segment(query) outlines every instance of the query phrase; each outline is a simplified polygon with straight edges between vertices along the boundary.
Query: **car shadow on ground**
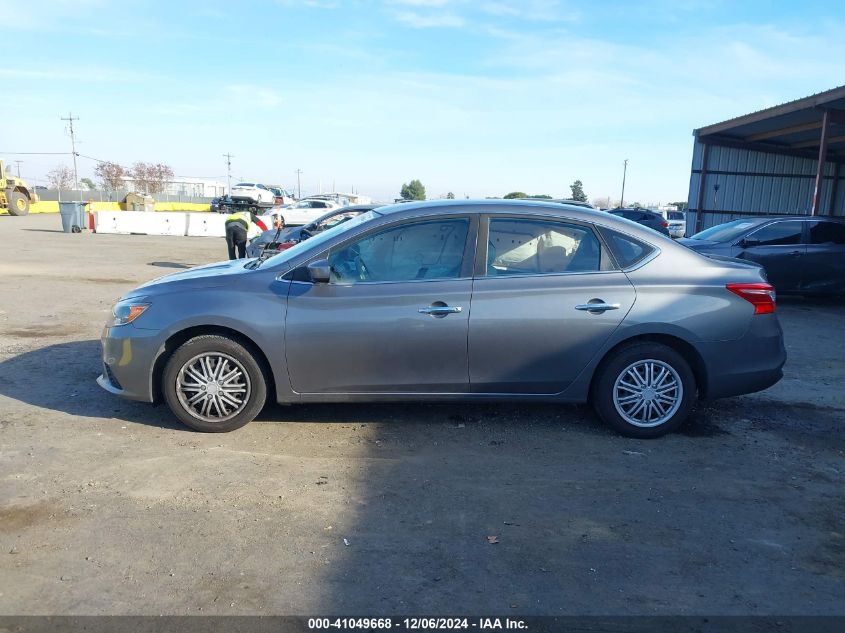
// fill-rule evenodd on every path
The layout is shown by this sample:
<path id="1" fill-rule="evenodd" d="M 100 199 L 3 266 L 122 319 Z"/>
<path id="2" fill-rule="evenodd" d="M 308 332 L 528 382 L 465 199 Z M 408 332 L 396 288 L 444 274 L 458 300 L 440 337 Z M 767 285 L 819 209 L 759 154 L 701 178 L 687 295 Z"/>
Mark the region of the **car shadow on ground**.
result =
<path id="1" fill-rule="evenodd" d="M 0 395 L 31 405 L 85 418 L 104 418 L 152 425 L 177 430 L 188 430 L 174 419 L 166 407 L 154 407 L 149 404 L 124 400 L 106 392 L 95 383 L 101 368 L 101 346 L 98 340 L 87 340 L 50 345 L 20 354 L 0 362 Z"/>
<path id="2" fill-rule="evenodd" d="M 256 419 L 263 423 L 325 424 L 345 423 L 354 424 L 381 423 L 406 430 L 440 421 L 456 427 L 490 427 L 504 431 L 525 429 L 562 428 L 594 436 L 613 436 L 614 432 L 600 421 L 589 406 L 551 403 L 507 402 L 457 403 L 361 403 L 282 405 L 270 402 Z M 95 383 L 101 368 L 99 340 L 89 340 L 55 344 L 22 353 L 0 363 L 0 395 L 31 405 L 85 418 L 112 419 L 183 431 L 190 431 L 175 419 L 166 406 L 125 400 L 104 391 Z M 703 404 L 695 409 L 680 434 L 691 437 L 713 437 L 729 433 L 713 421 L 714 409 Z"/>

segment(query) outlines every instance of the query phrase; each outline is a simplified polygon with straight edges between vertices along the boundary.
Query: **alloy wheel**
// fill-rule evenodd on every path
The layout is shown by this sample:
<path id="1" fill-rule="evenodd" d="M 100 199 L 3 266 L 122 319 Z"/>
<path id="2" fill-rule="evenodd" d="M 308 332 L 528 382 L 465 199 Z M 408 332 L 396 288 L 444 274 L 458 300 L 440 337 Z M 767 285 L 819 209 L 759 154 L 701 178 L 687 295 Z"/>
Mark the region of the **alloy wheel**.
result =
<path id="1" fill-rule="evenodd" d="M 182 366 L 176 380 L 176 391 L 180 404 L 191 416 L 206 422 L 224 422 L 236 416 L 247 406 L 251 393 L 251 385 L 249 376 L 243 365 L 232 356 L 219 352 L 205 352 L 192 358 Z"/>
<path id="2" fill-rule="evenodd" d="M 644 359 L 631 364 L 617 376 L 613 389 L 613 403 L 618 414 L 627 422 L 637 427 L 648 428 L 656 427 L 669 421 L 680 408 L 683 398 L 683 386 L 680 376 L 672 366 L 662 361 L 653 359 Z"/>

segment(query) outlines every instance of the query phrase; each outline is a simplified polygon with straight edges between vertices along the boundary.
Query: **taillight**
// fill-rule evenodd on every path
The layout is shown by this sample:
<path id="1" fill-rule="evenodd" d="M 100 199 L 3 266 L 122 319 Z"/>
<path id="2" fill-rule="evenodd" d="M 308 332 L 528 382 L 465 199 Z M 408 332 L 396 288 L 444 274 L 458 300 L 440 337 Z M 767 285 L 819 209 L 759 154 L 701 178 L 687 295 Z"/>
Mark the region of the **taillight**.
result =
<path id="1" fill-rule="evenodd" d="M 755 310 L 754 314 L 769 314 L 775 312 L 776 302 L 776 295 L 774 287 L 767 283 L 730 283 L 725 286 L 730 291 L 748 301 L 754 305 Z"/>
<path id="2" fill-rule="evenodd" d="M 297 243 L 289 240 L 288 242 L 280 243 L 277 248 L 277 250 L 286 250 L 292 247 Z"/>
<path id="3" fill-rule="evenodd" d="M 661 225 L 663 228 L 667 228 L 669 227 L 669 223 L 665 221 L 661 223 Z"/>

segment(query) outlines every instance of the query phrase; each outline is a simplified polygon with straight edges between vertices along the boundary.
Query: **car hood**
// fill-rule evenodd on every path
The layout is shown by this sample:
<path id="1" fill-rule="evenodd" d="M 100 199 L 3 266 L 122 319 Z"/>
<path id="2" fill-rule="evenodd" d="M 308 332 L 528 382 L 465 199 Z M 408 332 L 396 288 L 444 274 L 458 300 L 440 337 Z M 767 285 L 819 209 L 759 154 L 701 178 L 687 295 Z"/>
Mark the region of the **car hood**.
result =
<path id="1" fill-rule="evenodd" d="M 208 286 L 222 285 L 235 276 L 251 272 L 243 266 L 250 260 L 239 259 L 210 264 L 168 274 L 149 281 L 126 294 L 124 298 L 169 292 L 174 291 L 176 286 L 181 287 L 186 284 Z"/>

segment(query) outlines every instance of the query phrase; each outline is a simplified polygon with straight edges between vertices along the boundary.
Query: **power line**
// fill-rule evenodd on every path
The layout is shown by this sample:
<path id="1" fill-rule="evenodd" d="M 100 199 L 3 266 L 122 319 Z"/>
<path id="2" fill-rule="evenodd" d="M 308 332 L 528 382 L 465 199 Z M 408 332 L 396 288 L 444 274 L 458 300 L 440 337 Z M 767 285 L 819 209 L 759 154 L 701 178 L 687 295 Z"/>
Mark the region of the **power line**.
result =
<path id="1" fill-rule="evenodd" d="M 69 130 L 71 139 L 74 170 L 74 181 L 75 189 L 79 190 L 78 181 L 78 172 L 76 159 L 77 155 L 75 147 L 75 138 L 73 124 L 74 120 L 79 120 L 79 117 L 74 117 L 71 111 L 68 118 L 60 117 L 61 120 L 69 122 Z"/>

